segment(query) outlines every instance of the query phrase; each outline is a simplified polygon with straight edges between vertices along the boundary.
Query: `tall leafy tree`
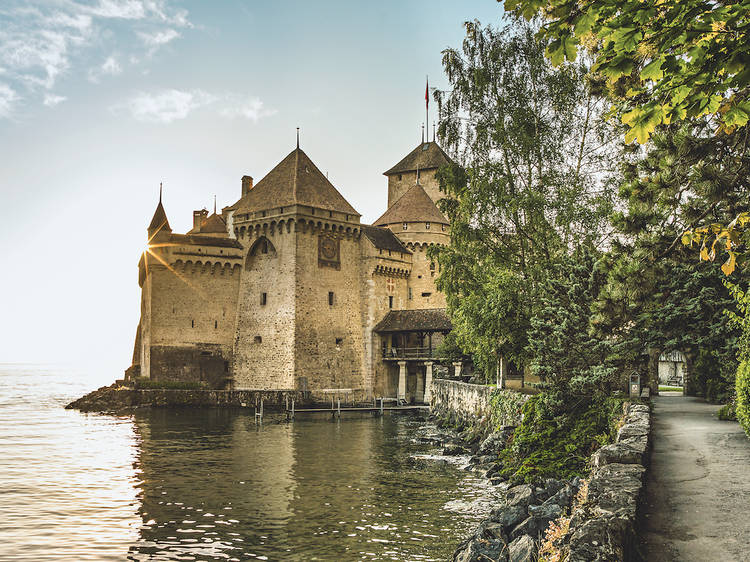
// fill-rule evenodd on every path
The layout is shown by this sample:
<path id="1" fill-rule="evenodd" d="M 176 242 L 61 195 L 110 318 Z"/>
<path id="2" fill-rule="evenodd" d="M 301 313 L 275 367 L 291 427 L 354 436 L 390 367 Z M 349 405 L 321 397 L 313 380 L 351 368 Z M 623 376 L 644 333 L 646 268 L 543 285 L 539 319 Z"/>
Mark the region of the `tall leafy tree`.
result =
<path id="1" fill-rule="evenodd" d="M 661 0 L 609 0 L 590 2 L 579 0 L 503 0 L 506 10 L 529 19 L 539 15 L 546 19 L 540 31 L 550 42 L 547 53 L 555 64 L 576 59 L 580 47 L 587 49 L 595 58 L 594 70 L 607 78 L 613 95 L 620 101 L 622 121 L 630 127 L 626 139 L 645 143 L 658 125 L 713 115 L 726 133 L 744 126 L 750 118 L 750 67 L 747 63 L 750 59 L 750 0 L 681 0 L 677 2 L 665 2 Z"/>
<path id="2" fill-rule="evenodd" d="M 434 250 L 442 266 L 438 286 L 446 295 L 458 342 L 490 372 L 500 354 L 518 364 L 527 363 L 527 332 L 541 286 L 562 258 L 580 244 L 599 245 L 606 237 L 613 196 L 608 174 L 615 170 L 618 151 L 613 130 L 602 118 L 606 108 L 585 81 L 587 70 L 583 64 L 567 64 L 554 68 L 544 56 L 546 43 L 537 36 L 533 25 L 514 25 L 500 30 L 469 21 L 461 50 L 449 49 L 443 52 L 443 64 L 452 88 L 447 92 L 435 92 L 441 113 L 439 135 L 461 165 L 440 171 L 441 185 L 451 197 L 443 200 L 443 209 L 451 220 L 452 246 Z"/>

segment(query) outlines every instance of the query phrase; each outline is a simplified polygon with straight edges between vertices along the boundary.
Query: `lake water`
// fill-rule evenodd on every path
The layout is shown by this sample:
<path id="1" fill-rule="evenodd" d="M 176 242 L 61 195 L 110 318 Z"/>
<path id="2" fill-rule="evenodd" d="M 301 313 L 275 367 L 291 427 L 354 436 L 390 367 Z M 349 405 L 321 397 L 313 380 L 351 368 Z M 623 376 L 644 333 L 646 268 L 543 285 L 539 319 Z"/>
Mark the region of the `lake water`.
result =
<path id="1" fill-rule="evenodd" d="M 132 416 L 108 416 L 63 410 L 65 404 L 97 386 L 100 381 L 75 370 L 23 365 L 0 365 L 0 560 L 348 560 L 447 560 L 461 539 L 487 514 L 493 493 L 488 483 L 461 469 L 461 459 L 431 458 L 437 452 L 412 440 L 425 422 L 410 416 L 343 415 L 341 420 L 331 421 L 329 417 L 305 418 L 301 415 L 292 424 L 268 417 L 260 427 L 249 412 L 213 409 L 197 410 L 145 410 Z"/>

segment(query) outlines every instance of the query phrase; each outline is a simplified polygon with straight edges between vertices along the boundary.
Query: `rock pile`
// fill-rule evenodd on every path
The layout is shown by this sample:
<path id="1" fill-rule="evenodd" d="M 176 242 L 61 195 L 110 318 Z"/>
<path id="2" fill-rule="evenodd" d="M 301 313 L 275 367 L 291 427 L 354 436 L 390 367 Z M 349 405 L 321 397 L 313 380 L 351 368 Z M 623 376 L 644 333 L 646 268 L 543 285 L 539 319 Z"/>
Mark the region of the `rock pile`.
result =
<path id="1" fill-rule="evenodd" d="M 569 482 L 549 478 L 542 481 L 540 486 L 533 486 L 528 484 L 518 485 L 507 490 L 505 502 L 502 506 L 493 510 L 488 519 L 482 522 L 473 535 L 460 544 L 453 557 L 454 562 L 476 562 L 490 560 L 498 562 L 527 562 L 536 560 L 539 541 L 543 536 L 550 523 L 559 517 L 572 501 L 582 483 L 578 477 Z"/>

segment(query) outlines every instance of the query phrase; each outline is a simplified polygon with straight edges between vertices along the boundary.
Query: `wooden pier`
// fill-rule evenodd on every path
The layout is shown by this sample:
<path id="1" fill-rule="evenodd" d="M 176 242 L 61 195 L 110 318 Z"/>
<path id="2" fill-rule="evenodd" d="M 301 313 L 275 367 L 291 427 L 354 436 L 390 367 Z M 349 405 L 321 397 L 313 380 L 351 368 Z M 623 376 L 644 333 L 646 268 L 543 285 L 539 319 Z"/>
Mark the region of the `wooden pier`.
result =
<path id="1" fill-rule="evenodd" d="M 332 417 L 336 417 L 340 418 L 342 412 L 368 412 L 382 416 L 386 411 L 391 412 L 424 411 L 429 411 L 430 407 L 426 405 L 399 405 L 397 399 L 381 398 L 374 401 L 372 406 L 343 406 L 342 408 L 340 398 L 335 405 L 332 399 L 331 407 L 319 407 L 295 409 L 294 400 L 291 403 L 291 408 L 286 407 L 286 412 L 288 420 L 293 420 L 297 413 L 331 413 Z M 385 402 L 395 402 L 396 404 L 392 406 L 385 406 Z"/>

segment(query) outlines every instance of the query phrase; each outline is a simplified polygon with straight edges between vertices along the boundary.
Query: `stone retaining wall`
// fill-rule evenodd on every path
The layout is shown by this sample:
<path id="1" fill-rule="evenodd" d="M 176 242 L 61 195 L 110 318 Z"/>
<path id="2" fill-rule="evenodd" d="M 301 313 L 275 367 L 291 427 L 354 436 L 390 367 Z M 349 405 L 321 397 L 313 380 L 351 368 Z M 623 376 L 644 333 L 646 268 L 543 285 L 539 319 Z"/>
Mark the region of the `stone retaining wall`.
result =
<path id="1" fill-rule="evenodd" d="M 645 405 L 630 404 L 626 409 L 623 426 L 619 429 L 616 442 L 605 446 L 596 451 L 592 457 L 593 470 L 589 479 L 587 499 L 571 518 L 565 560 L 569 562 L 581 562 L 595 560 L 638 560 L 637 518 L 645 483 L 645 468 L 649 443 L 650 425 L 650 408 Z"/>
<path id="2" fill-rule="evenodd" d="M 432 413 L 439 417 L 449 417 L 461 425 L 471 424 L 484 418 L 489 419 L 492 414 L 491 399 L 497 388 L 490 386 L 465 383 L 458 381 L 442 379 L 434 379 L 432 385 L 432 397 L 431 409 Z M 495 420 L 496 425 L 504 425 L 517 426 L 521 420 L 520 408 L 529 397 L 510 390 L 502 390 L 500 394 L 508 400 L 499 399 L 503 402 L 498 409 L 502 414 L 503 419 Z M 509 407 L 503 407 L 506 401 Z"/>

